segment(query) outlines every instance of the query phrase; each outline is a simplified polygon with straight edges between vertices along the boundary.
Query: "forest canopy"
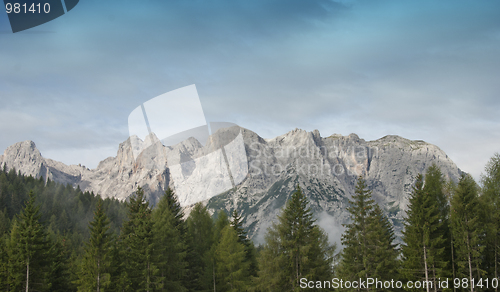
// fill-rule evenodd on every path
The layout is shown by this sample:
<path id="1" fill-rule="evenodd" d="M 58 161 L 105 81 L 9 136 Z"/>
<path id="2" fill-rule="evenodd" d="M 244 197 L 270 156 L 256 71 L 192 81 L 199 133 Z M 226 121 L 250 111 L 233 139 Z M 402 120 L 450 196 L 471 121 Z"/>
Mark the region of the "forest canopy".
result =
<path id="1" fill-rule="evenodd" d="M 155 207 L 150 206 L 141 187 L 125 202 L 107 198 L 66 185 L 22 175 L 14 170 L 0 169 L 0 291 L 299 291 L 303 289 L 314 291 L 333 287 L 333 283 L 372 278 L 387 282 L 396 281 L 403 283 L 422 281 L 430 285 L 418 289 L 406 287 L 366 287 L 365 291 L 420 291 L 425 288 L 431 291 L 497 291 L 500 255 L 500 154 L 495 154 L 489 161 L 479 184 L 469 175 L 463 173 L 458 182 L 447 181 L 437 166 L 433 165 L 417 177 L 409 198 L 402 236 L 398 245 L 392 224 L 372 197 L 370 189 L 363 177 L 358 177 L 355 193 L 350 197 L 348 209 L 350 216 L 341 239 L 342 246 L 331 245 L 327 234 L 317 225 L 306 195 L 298 185 L 266 234 L 264 244 L 257 247 L 247 235 L 240 214 L 235 210 L 230 214 L 220 211 L 212 216 L 204 205 L 197 203 L 186 217 L 173 190 L 168 188 Z M 452 279 L 448 289 L 439 285 L 444 279 Z M 359 291 L 359 287 L 343 287 L 343 291 Z"/>

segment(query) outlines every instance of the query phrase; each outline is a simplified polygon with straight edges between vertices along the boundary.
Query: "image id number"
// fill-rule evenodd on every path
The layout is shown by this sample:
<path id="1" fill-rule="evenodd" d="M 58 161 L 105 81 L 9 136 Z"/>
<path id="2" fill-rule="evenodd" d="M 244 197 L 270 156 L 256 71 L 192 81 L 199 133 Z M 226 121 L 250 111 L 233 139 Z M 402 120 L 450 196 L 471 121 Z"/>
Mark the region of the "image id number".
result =
<path id="1" fill-rule="evenodd" d="M 24 4 L 16 3 L 7 3 L 6 6 L 6 11 L 8 14 L 13 13 L 17 14 L 20 13 L 44 13 L 48 14 L 50 11 L 50 4 L 48 3 L 43 4 L 39 3 L 35 5 L 34 3 L 29 6 L 25 3 Z"/>

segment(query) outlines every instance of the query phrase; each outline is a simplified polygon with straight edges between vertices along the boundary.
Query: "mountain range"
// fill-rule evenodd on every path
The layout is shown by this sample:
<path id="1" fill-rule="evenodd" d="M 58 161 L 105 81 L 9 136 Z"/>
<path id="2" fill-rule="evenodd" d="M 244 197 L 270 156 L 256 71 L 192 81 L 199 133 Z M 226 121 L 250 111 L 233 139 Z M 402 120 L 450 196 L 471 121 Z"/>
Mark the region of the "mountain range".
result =
<path id="1" fill-rule="evenodd" d="M 212 213 L 222 209 L 229 213 L 236 209 L 241 214 L 250 237 L 257 242 L 263 242 L 266 229 L 274 222 L 285 202 L 299 185 L 309 199 L 311 208 L 319 225 L 327 231 L 332 241 L 338 241 L 349 216 L 346 208 L 355 188 L 357 177 L 363 176 L 375 200 L 383 209 L 395 227 L 396 234 L 400 234 L 409 196 L 418 173 L 424 173 L 428 166 L 435 164 L 439 166 L 446 179 L 457 181 L 462 172 L 449 157 L 438 147 L 420 140 L 410 140 L 394 135 L 389 135 L 373 141 L 366 141 L 355 134 L 324 137 L 316 130 L 309 132 L 297 129 L 272 139 L 265 139 L 245 128 L 235 126 L 220 129 L 211 135 L 204 145 L 192 137 L 174 146 L 163 146 L 153 133 L 143 141 L 134 135 L 119 145 L 117 155 L 101 161 L 94 170 L 81 165 L 68 165 L 43 157 L 32 141 L 20 142 L 8 147 L 0 158 L 0 164 L 9 170 L 13 168 L 22 173 L 80 187 L 81 191 L 92 191 L 102 196 L 126 200 L 139 186 L 144 189 L 151 204 L 155 204 L 169 185 L 175 190 L 187 214 L 195 202 L 202 201 Z M 224 186 L 213 174 L 224 168 L 223 161 L 228 166 L 231 184 Z M 205 158 L 222 148 L 226 149 L 217 159 Z M 245 157 L 236 161 L 231 154 L 238 149 Z M 180 183 L 180 177 L 196 177 L 198 183 L 187 180 Z M 241 142 L 239 148 L 229 147 L 235 141 Z"/>

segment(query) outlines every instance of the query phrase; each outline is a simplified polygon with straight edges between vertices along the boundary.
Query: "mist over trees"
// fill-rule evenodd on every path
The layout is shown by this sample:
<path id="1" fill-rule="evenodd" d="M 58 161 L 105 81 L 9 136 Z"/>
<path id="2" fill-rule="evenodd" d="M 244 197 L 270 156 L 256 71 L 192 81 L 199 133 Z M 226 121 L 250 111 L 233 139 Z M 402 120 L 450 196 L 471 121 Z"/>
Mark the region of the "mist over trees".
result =
<path id="1" fill-rule="evenodd" d="M 298 186 L 296 191 L 287 202 L 282 212 L 278 217 L 278 223 L 273 224 L 269 229 L 265 238 L 266 242 L 261 252 L 259 259 L 260 272 L 257 279 L 259 291 L 295 291 L 300 290 L 300 279 L 305 278 L 311 281 L 329 280 L 333 274 L 332 265 L 335 246 L 328 244 L 328 238 L 324 231 L 316 224 L 311 211 L 308 207 L 308 200 Z"/>
<path id="2" fill-rule="evenodd" d="M 372 286 L 366 287 L 341 286 L 338 291 L 497 291 L 500 255 L 500 154 L 495 154 L 488 163 L 478 185 L 470 175 L 463 174 L 457 183 L 447 181 L 436 165 L 430 166 L 425 173 L 418 175 L 409 198 L 402 236 L 398 245 L 391 222 L 371 196 L 371 191 L 362 177 L 358 178 L 356 188 L 347 206 L 350 216 L 339 247 L 331 244 L 326 233 L 317 225 L 304 192 L 298 186 L 273 224 L 267 231 L 264 244 L 257 247 L 247 236 L 241 217 L 235 209 L 230 215 L 222 211 L 212 215 L 201 203 L 196 204 L 186 218 L 173 190 L 168 189 L 155 207 L 150 206 L 142 189 L 138 188 L 127 202 L 101 198 L 97 195 L 49 181 L 24 176 L 14 170 L 0 170 L 0 291 L 222 291 L 316 291 L 336 288 L 332 279 L 352 282 L 372 277 L 384 283 L 428 281 L 426 286 L 410 288 Z M 449 278 L 447 288 L 441 284 Z"/>

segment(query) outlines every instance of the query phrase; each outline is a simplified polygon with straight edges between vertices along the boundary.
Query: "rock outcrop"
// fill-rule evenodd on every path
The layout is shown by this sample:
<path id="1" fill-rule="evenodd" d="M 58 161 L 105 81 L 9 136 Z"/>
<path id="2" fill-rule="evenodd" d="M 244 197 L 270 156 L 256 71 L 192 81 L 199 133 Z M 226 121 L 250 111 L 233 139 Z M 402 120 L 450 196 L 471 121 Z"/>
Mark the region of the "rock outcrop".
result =
<path id="1" fill-rule="evenodd" d="M 150 141 L 160 141 L 153 135 L 146 139 L 152 139 L 146 143 L 133 136 L 120 144 L 116 157 L 110 157 L 100 162 L 96 169 L 89 169 L 80 165 L 67 165 L 43 157 L 32 141 L 24 141 L 8 147 L 0 158 L 0 164 L 8 169 L 14 168 L 22 173 L 80 187 L 84 191 L 92 191 L 104 197 L 113 197 L 124 200 L 140 186 L 145 190 L 151 203 L 155 204 L 169 185 L 178 190 L 179 200 L 188 211 L 194 202 L 203 201 L 212 212 L 223 208 L 229 212 L 236 209 L 240 212 L 251 237 L 258 241 L 262 239 L 263 233 L 279 212 L 297 185 L 301 186 L 311 202 L 311 208 L 317 216 L 319 224 L 335 237 L 348 218 L 346 207 L 354 191 L 357 177 L 361 175 L 366 179 L 376 201 L 382 206 L 399 233 L 411 190 L 417 174 L 425 172 L 426 168 L 434 163 L 438 165 L 447 179 L 458 180 L 461 171 L 441 149 L 423 141 L 414 141 L 391 135 L 372 141 L 366 141 L 353 134 L 347 136 L 337 135 L 321 137 L 319 131 L 308 132 L 297 129 L 273 139 L 263 139 L 253 132 L 239 127 L 218 129 L 204 146 L 192 137 L 170 148 Z M 246 157 L 237 159 L 234 151 L 242 151 Z M 181 178 L 192 178 L 179 183 Z M 213 175 L 219 171 L 225 175 Z M 218 193 L 208 195 L 210 190 Z M 240 145 L 231 141 L 241 141 Z"/>

